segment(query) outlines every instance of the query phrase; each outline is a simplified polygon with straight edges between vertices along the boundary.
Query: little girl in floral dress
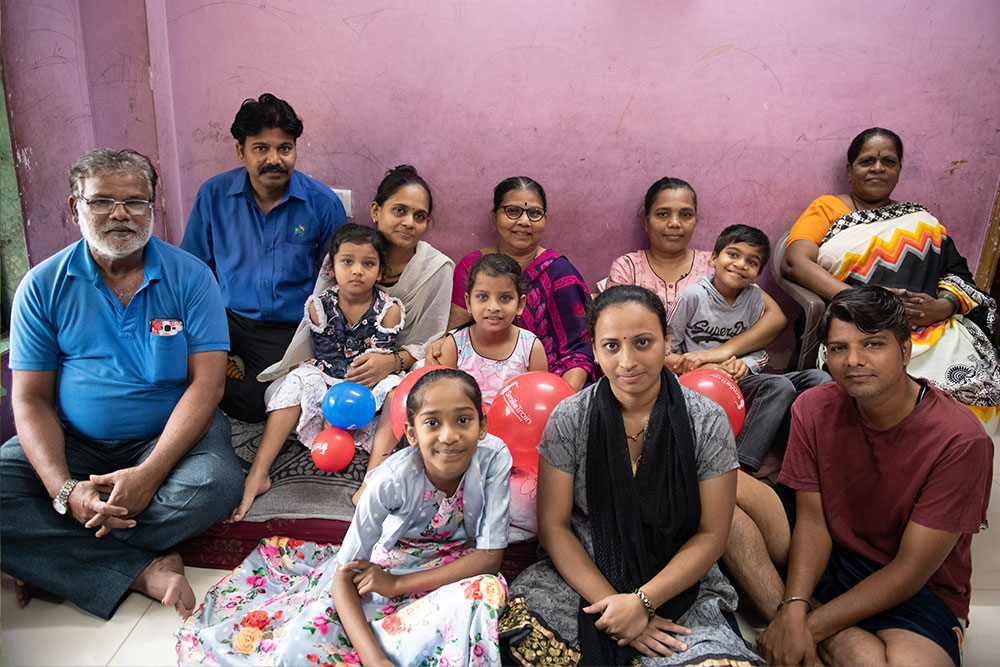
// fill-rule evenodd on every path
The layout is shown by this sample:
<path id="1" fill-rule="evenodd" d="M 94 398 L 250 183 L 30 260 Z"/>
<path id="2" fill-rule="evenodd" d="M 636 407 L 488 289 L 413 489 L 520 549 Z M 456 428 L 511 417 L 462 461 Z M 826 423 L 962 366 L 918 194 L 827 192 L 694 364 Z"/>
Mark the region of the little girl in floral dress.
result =
<path id="1" fill-rule="evenodd" d="M 241 566 L 209 591 L 204 604 L 177 632 L 179 664 L 256 665 L 358 664 L 373 665 L 497 665 L 500 661 L 496 622 L 506 603 L 506 582 L 497 574 L 507 542 L 510 455 L 503 443 L 486 432 L 480 388 L 468 374 L 454 369 L 438 369 L 420 378 L 408 395 L 406 437 L 413 446 L 391 456 L 369 474 L 367 487 L 341 548 L 275 537 L 263 541 Z"/>
<path id="2" fill-rule="evenodd" d="M 352 361 L 363 353 L 374 352 L 394 354 L 393 344 L 404 323 L 403 305 L 374 286 L 386 264 L 383 238 L 375 229 L 351 223 L 339 227 L 332 240 L 329 258 L 334 285 L 318 295 L 312 295 L 306 300 L 304 316 L 308 323 L 314 356 L 271 384 L 265 393 L 268 417 L 262 437 L 246 480 L 243 498 L 228 520 L 241 521 L 256 497 L 270 489 L 269 469 L 289 436 L 294 430 L 300 442 L 309 448 L 315 438 L 328 424 L 322 415 L 322 401 L 329 387 L 343 379 Z M 389 391 L 401 382 L 401 375 L 391 374 L 372 389 L 378 410 Z M 373 452 L 372 460 L 380 461 L 387 452 Z"/>

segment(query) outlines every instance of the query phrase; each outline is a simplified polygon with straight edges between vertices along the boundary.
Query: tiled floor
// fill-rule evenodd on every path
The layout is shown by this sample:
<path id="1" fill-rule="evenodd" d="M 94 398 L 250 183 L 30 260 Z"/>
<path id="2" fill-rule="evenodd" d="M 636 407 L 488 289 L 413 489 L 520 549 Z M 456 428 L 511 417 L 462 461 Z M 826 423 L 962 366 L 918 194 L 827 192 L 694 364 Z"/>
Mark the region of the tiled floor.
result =
<path id="1" fill-rule="evenodd" d="M 57 604 L 35 599 L 25 609 L 18 609 L 14 597 L 12 580 L 4 574 L 0 594 L 0 662 L 4 667 L 112 665 L 116 667 L 177 665 L 172 634 L 180 625 L 175 612 L 137 594 L 131 595 L 120 608 L 112 620 L 105 622 L 83 612 L 70 603 Z M 966 635 L 964 661 L 965 667 L 984 667 L 998 664 L 1000 653 L 1000 509 L 1000 472 L 994 478 L 991 507 L 988 513 L 991 529 L 976 536 L 972 544 L 974 567 L 971 624 Z M 187 573 L 198 599 L 224 575 L 224 571 L 188 567 Z M 1000 471 L 1000 448 L 997 449 L 994 471 Z"/>

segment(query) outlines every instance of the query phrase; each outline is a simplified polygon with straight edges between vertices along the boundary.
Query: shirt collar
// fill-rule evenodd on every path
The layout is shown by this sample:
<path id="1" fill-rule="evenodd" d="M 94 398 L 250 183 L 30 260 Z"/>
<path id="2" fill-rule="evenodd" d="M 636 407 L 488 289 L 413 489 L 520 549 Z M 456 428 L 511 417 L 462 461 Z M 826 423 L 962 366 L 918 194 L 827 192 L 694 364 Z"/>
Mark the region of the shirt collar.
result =
<path id="1" fill-rule="evenodd" d="M 99 268 L 90 251 L 85 239 L 81 239 L 72 251 L 67 270 L 68 275 L 90 278 L 95 281 L 101 278 Z M 151 281 L 162 277 L 162 258 L 156 245 L 157 240 L 153 236 L 145 246 L 144 257 L 144 285 Z"/>

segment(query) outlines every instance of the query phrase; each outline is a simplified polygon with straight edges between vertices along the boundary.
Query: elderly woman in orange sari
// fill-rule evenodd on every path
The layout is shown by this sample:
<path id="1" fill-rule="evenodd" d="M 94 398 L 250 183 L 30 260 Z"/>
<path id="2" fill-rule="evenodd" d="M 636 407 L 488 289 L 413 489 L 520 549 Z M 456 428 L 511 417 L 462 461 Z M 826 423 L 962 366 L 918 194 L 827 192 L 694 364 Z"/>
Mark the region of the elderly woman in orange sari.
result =
<path id="1" fill-rule="evenodd" d="M 908 373 L 926 378 L 976 412 L 991 433 L 997 431 L 997 407 L 1000 402 L 1000 364 L 992 341 L 997 303 L 974 284 L 972 273 L 943 224 L 920 204 L 895 201 L 891 196 L 900 176 L 904 148 L 898 134 L 875 126 L 860 133 L 848 148 L 846 172 L 850 193 L 823 196 L 813 201 L 792 228 L 781 268 L 783 274 L 827 299 L 852 285 L 875 284 L 889 288 L 903 299 L 911 322 L 913 350 Z"/>

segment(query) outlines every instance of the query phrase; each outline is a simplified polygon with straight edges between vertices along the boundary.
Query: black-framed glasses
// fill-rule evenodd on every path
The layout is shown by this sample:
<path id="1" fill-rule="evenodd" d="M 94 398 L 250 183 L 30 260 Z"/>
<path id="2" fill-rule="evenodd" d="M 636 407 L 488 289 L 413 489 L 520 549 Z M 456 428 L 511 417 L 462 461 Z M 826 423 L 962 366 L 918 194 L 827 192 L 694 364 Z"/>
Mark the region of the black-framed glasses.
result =
<path id="1" fill-rule="evenodd" d="M 505 214 L 510 220 L 515 221 L 520 219 L 522 215 L 526 213 L 529 221 L 536 222 L 542 219 L 545 216 L 546 210 L 540 207 L 533 207 L 525 208 L 515 205 L 510 205 L 502 207 Z"/>
<path id="2" fill-rule="evenodd" d="M 118 204 L 122 204 L 127 212 L 132 215 L 141 215 L 147 213 L 152 203 L 148 200 L 136 199 L 131 199 L 120 201 L 109 198 L 102 198 L 88 199 L 82 196 L 82 199 L 94 213 L 101 214 L 110 214 Z"/>

